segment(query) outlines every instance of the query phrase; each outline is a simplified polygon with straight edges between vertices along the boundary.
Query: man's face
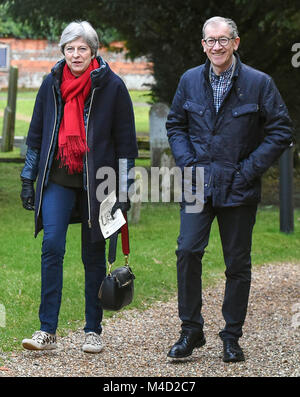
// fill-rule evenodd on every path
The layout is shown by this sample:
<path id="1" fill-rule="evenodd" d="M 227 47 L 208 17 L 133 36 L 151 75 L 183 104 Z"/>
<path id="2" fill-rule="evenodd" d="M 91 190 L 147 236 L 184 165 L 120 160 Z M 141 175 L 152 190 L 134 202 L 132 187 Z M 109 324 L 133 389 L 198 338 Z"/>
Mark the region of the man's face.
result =
<path id="1" fill-rule="evenodd" d="M 202 44 L 204 51 L 211 62 L 213 69 L 216 74 L 220 74 L 230 67 L 232 63 L 233 52 L 237 50 L 240 42 L 240 37 L 230 40 L 226 46 L 222 46 L 217 40 L 213 47 L 209 47 L 202 39 Z M 224 37 L 231 38 L 232 36 L 230 31 L 230 27 L 224 22 L 214 23 L 212 22 L 207 25 L 205 29 L 205 41 L 209 38 L 218 39 Z"/>

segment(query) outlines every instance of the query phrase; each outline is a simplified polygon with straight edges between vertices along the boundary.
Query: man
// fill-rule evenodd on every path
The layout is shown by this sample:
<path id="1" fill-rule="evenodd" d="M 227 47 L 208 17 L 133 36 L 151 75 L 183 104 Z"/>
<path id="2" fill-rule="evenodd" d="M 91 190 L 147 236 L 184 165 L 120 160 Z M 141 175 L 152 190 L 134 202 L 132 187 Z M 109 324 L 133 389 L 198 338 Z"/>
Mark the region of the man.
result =
<path id="1" fill-rule="evenodd" d="M 168 353 L 170 359 L 183 359 L 191 355 L 194 348 L 205 345 L 203 329 L 204 320 L 201 314 L 202 299 L 201 282 L 202 258 L 209 239 L 210 230 L 213 219 L 217 218 L 226 268 L 226 283 L 222 312 L 225 322 L 225 327 L 219 334 L 223 342 L 223 362 L 244 361 L 244 355 L 238 341 L 241 336 L 247 309 L 251 275 L 251 260 L 250 256 L 252 235 L 261 188 L 261 176 L 291 143 L 291 122 L 285 105 L 273 81 L 269 76 L 242 63 L 237 53 L 240 41 L 236 25 L 232 20 L 219 17 L 213 17 L 204 23 L 202 45 L 208 59 L 205 64 L 189 70 L 181 77 L 166 124 L 169 141 L 177 166 L 182 167 L 193 167 L 193 174 L 198 166 L 204 168 L 204 206 L 201 212 L 194 213 L 186 210 L 189 203 L 182 201 L 181 206 L 181 221 L 177 252 L 178 302 L 179 317 L 181 321 L 181 336 Z"/>

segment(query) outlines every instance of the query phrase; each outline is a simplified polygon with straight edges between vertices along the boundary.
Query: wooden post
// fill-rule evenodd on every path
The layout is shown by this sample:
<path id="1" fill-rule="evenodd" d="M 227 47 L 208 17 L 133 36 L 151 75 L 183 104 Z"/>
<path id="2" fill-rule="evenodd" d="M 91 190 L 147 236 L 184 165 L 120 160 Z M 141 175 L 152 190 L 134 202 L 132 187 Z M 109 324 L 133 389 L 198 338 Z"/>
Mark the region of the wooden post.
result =
<path id="1" fill-rule="evenodd" d="M 18 71 L 18 67 L 11 66 L 9 73 L 9 81 L 8 92 L 7 105 L 4 112 L 3 128 L 2 133 L 2 140 L 1 151 L 5 152 L 12 151 L 13 147 L 15 131 L 16 104 L 17 91 Z"/>
<path id="2" fill-rule="evenodd" d="M 3 128 L 2 137 L 1 150 L 2 152 L 6 152 L 10 151 L 10 135 L 9 133 L 11 129 L 11 126 L 12 112 L 9 106 L 7 106 L 4 111 L 3 122 Z"/>
<path id="3" fill-rule="evenodd" d="M 280 184 L 279 182 L 280 190 L 279 194 L 280 196 L 280 231 L 288 234 L 294 232 L 294 214 L 293 191 L 293 147 L 291 146 L 285 150 L 281 156 L 279 161 L 280 169 Z"/>

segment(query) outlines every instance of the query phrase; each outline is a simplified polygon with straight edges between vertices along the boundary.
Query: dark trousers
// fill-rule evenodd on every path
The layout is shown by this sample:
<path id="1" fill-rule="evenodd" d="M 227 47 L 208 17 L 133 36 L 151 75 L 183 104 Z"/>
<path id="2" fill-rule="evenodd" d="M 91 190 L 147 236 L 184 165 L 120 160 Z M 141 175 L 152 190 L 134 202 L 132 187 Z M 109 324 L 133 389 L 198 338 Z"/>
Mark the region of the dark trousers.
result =
<path id="1" fill-rule="evenodd" d="M 42 205 L 42 211 L 44 234 L 42 246 L 41 266 L 42 270 L 41 281 L 41 302 L 39 312 L 41 327 L 40 329 L 46 332 L 54 334 L 56 331 L 58 323 L 58 318 L 61 302 L 63 282 L 63 264 L 66 242 L 66 236 L 69 224 L 70 218 L 79 194 L 81 195 L 83 222 L 82 220 L 81 237 L 82 259 L 84 265 L 85 275 L 85 313 L 86 323 L 84 328 L 85 332 L 92 332 L 101 333 L 102 309 L 99 302 L 98 293 L 101 283 L 106 274 L 105 241 L 93 242 L 92 243 L 87 221 L 87 199 L 85 191 L 78 192 L 74 189 L 64 187 L 50 182 L 45 190 Z M 84 291 L 78 291 L 79 295 Z"/>
<path id="2" fill-rule="evenodd" d="M 230 338 L 237 339 L 242 335 L 242 328 L 246 316 L 251 278 L 251 259 L 250 254 L 251 250 L 252 234 L 257 209 L 257 205 L 220 208 L 214 208 L 209 201 L 204 206 L 203 211 L 199 213 L 186 213 L 184 203 L 181 207 L 181 217 L 180 234 L 178 239 L 177 260 L 178 295 L 178 308 L 183 330 L 203 330 L 204 320 L 201 313 L 202 303 L 202 258 L 209 239 L 212 222 L 217 217 L 226 268 L 225 274 L 226 278 L 225 292 L 222 309 L 222 313 L 225 321 L 225 327 L 219 334 L 222 339 Z"/>

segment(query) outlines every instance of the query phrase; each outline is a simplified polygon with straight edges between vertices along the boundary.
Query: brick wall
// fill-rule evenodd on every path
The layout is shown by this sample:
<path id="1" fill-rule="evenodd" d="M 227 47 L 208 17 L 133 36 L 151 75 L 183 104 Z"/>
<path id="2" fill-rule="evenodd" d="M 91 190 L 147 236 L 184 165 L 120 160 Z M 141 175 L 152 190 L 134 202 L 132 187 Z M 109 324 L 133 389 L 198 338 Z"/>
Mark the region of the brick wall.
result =
<path id="1" fill-rule="evenodd" d="M 54 65 L 62 56 L 57 44 L 46 40 L 17 39 L 11 38 L 0 38 L 0 42 L 10 44 L 11 65 L 18 67 L 19 73 L 18 86 L 28 88 L 38 88 L 41 84 L 44 75 L 49 73 Z M 145 89 L 144 84 L 153 83 L 153 78 L 150 73 L 151 65 L 142 57 L 137 59 L 133 62 L 126 58 L 126 52 L 121 42 L 111 44 L 120 51 L 115 52 L 109 51 L 103 48 L 99 49 L 99 53 L 109 64 L 112 70 L 122 78 L 129 89 Z M 8 72 L 0 72 L 0 88 L 6 88 L 8 85 Z"/>

